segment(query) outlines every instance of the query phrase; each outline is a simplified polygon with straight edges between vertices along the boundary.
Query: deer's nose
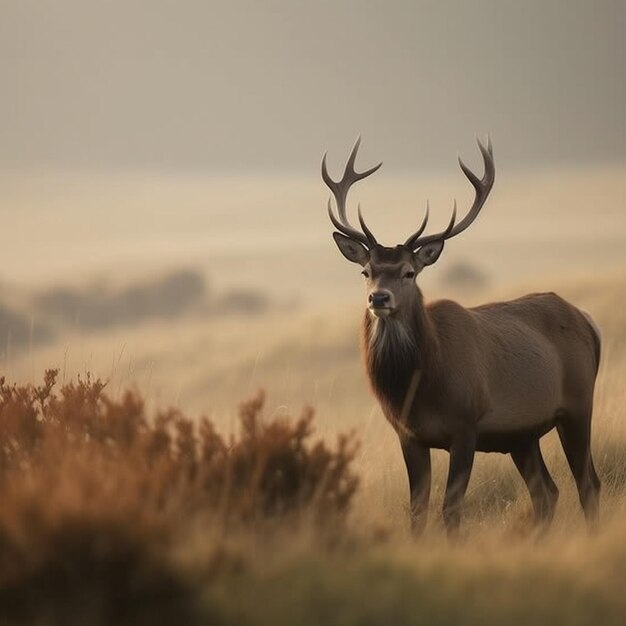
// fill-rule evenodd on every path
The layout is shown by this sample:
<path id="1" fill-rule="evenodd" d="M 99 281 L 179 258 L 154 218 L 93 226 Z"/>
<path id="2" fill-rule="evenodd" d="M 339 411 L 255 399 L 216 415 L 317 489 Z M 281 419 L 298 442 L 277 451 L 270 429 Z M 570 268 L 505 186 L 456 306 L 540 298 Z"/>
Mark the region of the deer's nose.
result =
<path id="1" fill-rule="evenodd" d="M 383 308 L 389 305 L 390 301 L 390 294 L 385 291 L 379 291 L 370 293 L 368 299 L 371 306 L 375 308 L 379 307 Z"/>

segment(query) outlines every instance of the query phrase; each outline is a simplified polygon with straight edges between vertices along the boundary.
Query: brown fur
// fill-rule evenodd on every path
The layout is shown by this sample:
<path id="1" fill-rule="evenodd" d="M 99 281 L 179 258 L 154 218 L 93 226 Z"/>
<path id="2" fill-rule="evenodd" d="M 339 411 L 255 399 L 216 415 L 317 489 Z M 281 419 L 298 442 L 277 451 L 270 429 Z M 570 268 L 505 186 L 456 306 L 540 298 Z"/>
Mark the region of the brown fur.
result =
<path id="1" fill-rule="evenodd" d="M 467 310 L 455 302 L 443 300 L 424 306 L 421 294 L 416 287 L 419 295 L 405 325 L 417 348 L 415 354 L 398 359 L 399 346 L 388 346 L 386 355 L 378 355 L 371 345 L 370 335 L 375 325 L 404 323 L 387 319 L 374 320 L 367 311 L 362 326 L 362 345 L 369 380 L 387 418 L 394 424 L 400 423 L 410 381 L 416 369 L 420 371 L 420 384 L 404 424 L 416 438 L 421 439 L 420 419 L 423 413 L 437 414 L 441 419 L 440 438 L 423 440 L 431 447 L 448 449 L 455 423 L 460 420 L 476 423 L 479 429 L 478 450 L 494 450 L 490 442 L 497 441 L 496 451 L 509 452 L 516 447 L 518 435 L 556 425 L 557 420 L 591 405 L 594 376 L 598 366 L 599 342 L 591 327 L 577 309 L 553 293 L 528 295 L 513 301 L 488 304 Z M 531 420 L 531 425 L 508 428 L 506 423 L 481 428 L 481 422 L 494 407 L 494 395 L 513 388 L 527 399 L 519 409 L 531 418 L 536 411 L 541 421 Z M 548 411 L 545 406 L 533 405 L 537 391 L 528 377 L 532 368 L 554 365 L 559 369 L 558 379 L 546 380 L 545 386 L 555 399 Z"/>
<path id="2" fill-rule="evenodd" d="M 480 179 L 460 161 L 460 166 L 476 191 L 473 204 L 462 220 L 456 223 L 456 204 L 448 227 L 440 233 L 422 236 L 428 220 L 428 212 L 419 228 L 402 246 L 386 247 L 379 244 L 358 212 L 362 233 L 347 222 L 346 197 L 351 185 L 377 171 L 379 165 L 359 174 L 353 169 L 360 138 L 352 150 L 341 181 L 331 180 L 323 157 L 322 176 L 336 198 L 338 218 L 329 204 L 329 216 L 337 231 L 332 235 L 340 251 L 349 260 L 362 266 L 368 289 L 368 308 L 362 326 L 362 344 L 369 381 L 384 413 L 398 433 L 409 479 L 413 527 L 422 529 L 430 492 L 430 448 L 441 448 L 450 451 L 450 464 L 443 509 L 447 531 L 455 534 L 460 524 L 460 510 L 477 450 L 509 453 L 528 487 L 538 521 L 551 521 L 558 494 L 541 456 L 538 438 L 556 426 L 575 481 L 587 520 L 594 525 L 598 517 L 600 483 L 591 459 L 590 436 L 594 385 L 600 358 L 600 332 L 591 318 L 553 293 L 533 294 L 508 302 L 493 303 L 467 309 L 447 299 L 426 305 L 414 279 L 427 266 L 437 262 L 446 241 L 467 229 L 478 215 L 493 186 L 495 175 L 492 145 L 477 141 L 484 160 L 484 175 Z"/>
<path id="3" fill-rule="evenodd" d="M 512 301 L 492 303 L 466 309 L 454 301 L 442 300 L 425 305 L 419 288 L 415 284 L 413 297 L 391 317 L 375 319 L 367 310 L 362 323 L 362 349 L 370 384 L 387 418 L 399 434 L 409 474 L 414 516 L 420 514 L 416 489 L 422 479 L 416 458 L 432 448 L 448 450 L 467 433 L 476 433 L 472 450 L 510 453 L 528 485 L 538 521 L 550 522 L 559 493 L 545 468 L 537 440 L 556 426 L 581 493 L 581 503 L 591 524 L 597 517 L 597 498 L 599 483 L 591 457 L 589 441 L 594 385 L 600 358 L 600 338 L 587 316 L 554 293 L 531 294 Z M 447 519 L 444 506 L 444 516 L 450 529 L 458 525 L 458 515 Z M 391 331 L 394 324 L 403 326 L 403 332 Z M 403 344 L 411 345 L 415 350 L 409 353 Z M 386 334 L 386 343 L 376 340 Z M 426 487 L 421 485 L 422 501 Z"/>

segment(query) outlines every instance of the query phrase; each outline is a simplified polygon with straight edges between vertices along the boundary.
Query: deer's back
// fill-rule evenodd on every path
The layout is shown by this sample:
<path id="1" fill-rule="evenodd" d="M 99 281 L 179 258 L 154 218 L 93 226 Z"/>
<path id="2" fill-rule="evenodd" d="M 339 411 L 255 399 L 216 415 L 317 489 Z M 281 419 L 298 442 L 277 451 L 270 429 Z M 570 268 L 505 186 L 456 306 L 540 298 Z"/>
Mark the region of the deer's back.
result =
<path id="1" fill-rule="evenodd" d="M 599 336 L 591 322 L 589 316 L 556 294 L 551 292 L 547 293 L 530 294 L 514 300 L 488 304 L 470 309 L 478 323 L 485 341 L 490 347 L 493 357 L 498 359 L 503 357 L 501 347 L 515 352 L 505 356 L 519 356 L 531 359 L 535 350 L 553 351 L 560 361 L 564 376 L 573 376 L 578 372 L 594 375 L 585 377 L 595 379 L 599 358 Z"/>
<path id="2" fill-rule="evenodd" d="M 447 395 L 457 405 L 449 409 L 458 414 L 468 409 L 465 418 L 478 420 L 479 436 L 483 441 L 482 449 L 507 449 L 509 436 L 514 442 L 524 433 L 540 434 L 552 428 L 560 416 L 580 410 L 590 410 L 599 355 L 598 337 L 584 314 L 554 293 L 530 294 L 516 300 L 487 304 L 467 310 L 451 302 L 433 303 L 430 316 L 436 321 L 444 360 L 451 365 Z"/>

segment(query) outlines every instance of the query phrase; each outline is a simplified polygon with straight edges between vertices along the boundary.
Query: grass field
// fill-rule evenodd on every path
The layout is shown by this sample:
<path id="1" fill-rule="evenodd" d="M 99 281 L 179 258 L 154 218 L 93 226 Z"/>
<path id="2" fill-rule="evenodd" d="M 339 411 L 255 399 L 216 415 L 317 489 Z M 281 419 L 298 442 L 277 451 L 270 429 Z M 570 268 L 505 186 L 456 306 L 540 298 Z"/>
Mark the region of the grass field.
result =
<path id="1" fill-rule="evenodd" d="M 252 183 L 209 219 L 200 210 L 202 191 L 217 202 L 233 192 L 236 183 L 162 183 L 157 192 L 136 182 L 119 183 L 120 194 L 133 196 L 137 210 L 125 226 L 137 234 L 136 265 L 130 233 L 119 243 L 122 215 L 114 214 L 100 244 L 88 235 L 84 217 L 74 222 L 81 201 L 96 195 L 93 184 L 75 188 L 74 206 L 49 182 L 37 194 L 14 190 L 11 199 L 25 210 L 12 224 L 18 233 L 37 225 L 43 196 L 55 197 L 63 222 L 58 235 L 68 254 L 47 266 L 45 259 L 22 259 L 18 243 L 9 242 L 17 278 L 5 280 L 3 304 L 31 319 L 33 328 L 48 322 L 52 339 L 6 346 L 3 356 L 7 381 L 39 384 L 44 368 L 59 368 L 59 385 L 90 373 L 108 382 L 104 391 L 123 417 L 129 413 L 124 391 L 133 387 L 143 399 L 147 421 L 172 404 L 193 422 L 205 414 L 224 436 L 239 432 L 238 403 L 266 389 L 265 421 L 298 415 L 306 404 L 316 408 L 315 433 L 332 447 L 338 434 L 353 431 L 361 442 L 349 468 L 360 480 L 346 516 L 319 529 L 306 505 L 297 523 L 225 524 L 213 505 L 188 513 L 185 489 L 167 481 L 163 507 L 156 506 L 132 466 L 114 468 L 107 456 L 74 455 L 68 439 L 61 448 L 69 459 L 48 482 L 38 482 L 40 457 L 33 456 L 15 468 L 23 494 L 3 481 L 0 544 L 6 562 L 25 563 L 21 579 L 0 571 L 0 623 L 65 624 L 389 624 L 622 624 L 626 609 L 626 427 L 624 379 L 626 375 L 626 221 L 621 214 L 625 192 L 623 169 L 504 181 L 479 222 L 450 249 L 422 284 L 427 297 L 454 297 L 467 304 L 553 289 L 594 316 L 603 330 L 603 354 L 593 420 L 593 449 L 602 484 L 602 528 L 593 537 L 586 532 L 573 481 L 553 433 L 541 440 L 544 455 L 561 493 L 554 526 L 539 539 L 530 525 L 530 501 L 509 457 L 479 454 L 466 499 L 462 543 L 449 546 L 439 519 L 448 455 L 435 453 L 431 513 L 425 535 L 416 542 L 407 529 L 407 483 L 397 440 L 368 391 L 358 352 L 358 329 L 362 308 L 360 276 L 332 247 L 321 198 L 305 186 L 287 185 L 270 218 L 254 214 L 278 199 L 269 182 L 255 196 Z M 164 270 L 189 265 L 209 278 L 209 300 L 234 287 L 258 290 L 268 301 L 261 311 L 216 312 L 209 301 L 172 316 L 150 316 L 112 327 L 86 328 L 79 318 L 65 327 L 33 306 L 42 285 L 70 286 L 81 294 L 102 271 L 109 286 L 152 280 Z M 388 239 L 411 223 L 406 213 L 415 188 L 407 183 L 401 190 L 374 187 L 365 207 Z M 253 216 L 240 256 L 235 253 L 237 211 L 249 202 Z M 164 207 L 177 196 L 187 202 L 186 221 L 171 216 Z M 434 181 L 435 199 L 447 207 L 449 180 Z M 145 216 L 156 197 L 165 225 L 157 228 Z M 458 283 L 452 279 L 455 265 L 485 278 Z M 375 209 L 388 196 L 395 202 L 387 221 Z M 50 240 L 35 228 L 32 241 L 50 252 Z M 305 196 L 311 208 L 289 212 L 299 196 Z M 214 230 L 203 253 L 200 229 Z M 267 226 L 285 216 L 280 236 Z M 19 602 L 31 605 L 31 613 L 20 611 Z M 98 206 L 117 200 L 108 193 Z M 105 258 L 107 244 L 115 261 Z"/>

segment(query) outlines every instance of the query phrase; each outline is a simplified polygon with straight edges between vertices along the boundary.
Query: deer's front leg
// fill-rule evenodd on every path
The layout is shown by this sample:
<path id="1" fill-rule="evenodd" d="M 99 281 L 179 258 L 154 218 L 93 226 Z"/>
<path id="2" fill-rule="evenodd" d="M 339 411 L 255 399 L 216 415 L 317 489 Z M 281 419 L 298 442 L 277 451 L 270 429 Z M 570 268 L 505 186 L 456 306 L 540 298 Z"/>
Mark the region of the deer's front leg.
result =
<path id="1" fill-rule="evenodd" d="M 453 439 L 450 449 L 450 459 L 449 470 L 443 506 L 443 517 L 448 536 L 457 537 L 460 524 L 463 500 L 469 481 L 474 459 L 476 444 L 476 435 L 475 430 L 466 430 Z"/>
<path id="2" fill-rule="evenodd" d="M 408 474 L 410 494 L 411 528 L 417 534 L 422 532 L 426 524 L 431 482 L 431 466 L 430 449 L 419 444 L 414 438 L 404 435 L 401 439 L 401 447 Z"/>

